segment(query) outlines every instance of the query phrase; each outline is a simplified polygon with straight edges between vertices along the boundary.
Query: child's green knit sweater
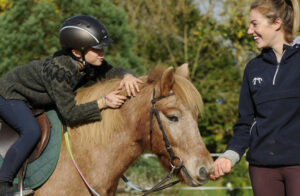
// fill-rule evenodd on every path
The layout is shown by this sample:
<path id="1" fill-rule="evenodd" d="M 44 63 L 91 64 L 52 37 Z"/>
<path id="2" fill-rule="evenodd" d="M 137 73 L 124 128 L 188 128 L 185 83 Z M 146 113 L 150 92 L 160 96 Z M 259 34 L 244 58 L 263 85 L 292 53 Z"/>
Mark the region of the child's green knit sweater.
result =
<path id="1" fill-rule="evenodd" d="M 5 75 L 4 77 L 0 78 L 0 95 L 6 99 L 17 99 L 25 101 L 30 108 L 35 108 L 56 107 L 59 112 L 68 125 L 74 125 L 80 123 L 101 120 L 101 115 L 96 100 L 88 103 L 77 105 L 75 103 L 75 90 L 90 81 L 88 74 L 82 71 L 79 71 L 76 65 L 76 61 L 67 55 L 55 55 L 52 57 L 48 57 L 37 61 L 33 61 L 26 65 L 19 66 Z M 97 67 L 92 66 L 95 71 L 96 77 L 104 78 L 121 77 L 125 74 L 131 72 L 122 68 L 114 68 L 105 61 L 101 66 Z"/>

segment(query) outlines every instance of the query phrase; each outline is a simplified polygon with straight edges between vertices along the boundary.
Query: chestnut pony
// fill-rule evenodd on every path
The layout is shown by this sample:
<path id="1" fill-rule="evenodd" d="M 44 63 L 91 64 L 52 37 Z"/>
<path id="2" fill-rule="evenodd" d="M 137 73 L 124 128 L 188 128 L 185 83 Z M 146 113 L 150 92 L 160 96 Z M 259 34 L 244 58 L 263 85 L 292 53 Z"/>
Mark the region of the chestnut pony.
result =
<path id="1" fill-rule="evenodd" d="M 187 65 L 186 64 L 179 67 L 175 74 L 172 66 L 166 69 L 160 68 L 156 68 L 146 76 L 141 77 L 144 83 L 136 97 L 129 98 L 120 109 L 107 109 L 102 111 L 102 120 L 98 122 L 83 124 L 77 127 L 68 128 L 70 141 L 74 157 L 81 171 L 93 189 L 103 196 L 108 196 L 115 195 L 120 177 L 133 162 L 146 151 L 156 154 L 162 165 L 169 171 L 171 170 L 170 161 L 170 156 L 166 148 L 157 120 L 153 117 L 151 140 L 149 132 L 150 124 L 150 113 L 152 106 L 153 92 L 154 88 L 156 93 L 155 97 L 166 96 L 158 100 L 155 106 L 159 114 L 162 126 L 175 155 L 181 159 L 184 169 L 180 169 L 176 173 L 180 181 L 190 186 L 199 186 L 207 182 L 209 173 L 212 168 L 213 161 L 200 135 L 198 127 L 198 115 L 202 115 L 203 105 L 201 97 L 199 93 L 189 80 L 189 74 Z M 91 194 L 76 170 L 67 151 L 66 143 L 63 138 L 62 143 L 60 156 L 55 171 L 46 183 L 35 191 L 35 196 L 63 196 L 78 195 L 83 196 Z M 76 98 L 78 104 L 87 102 L 98 98 L 117 88 L 121 80 L 116 79 L 97 83 L 91 86 L 78 91 Z"/>

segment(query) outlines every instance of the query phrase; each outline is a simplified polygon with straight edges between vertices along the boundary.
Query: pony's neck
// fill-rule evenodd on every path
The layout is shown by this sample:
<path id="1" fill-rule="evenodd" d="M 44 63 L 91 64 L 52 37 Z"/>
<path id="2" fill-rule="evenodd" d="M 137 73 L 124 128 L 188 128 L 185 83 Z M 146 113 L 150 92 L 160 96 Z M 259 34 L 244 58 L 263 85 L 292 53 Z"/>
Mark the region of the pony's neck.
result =
<path id="1" fill-rule="evenodd" d="M 115 160 L 114 158 L 119 159 L 120 163 L 118 164 L 124 165 L 123 171 L 119 170 L 121 174 L 125 172 L 130 165 L 145 151 L 147 144 L 147 139 L 149 134 L 150 116 L 152 93 L 153 88 L 149 86 L 150 87 L 143 87 L 136 97 L 132 97 L 126 101 L 126 103 L 121 107 L 120 111 L 123 117 L 124 122 L 125 126 L 124 125 L 125 130 L 117 134 L 116 138 L 110 145 L 114 152 L 114 157 L 110 157 L 110 159 Z"/>
<path id="2" fill-rule="evenodd" d="M 100 183 L 102 187 L 110 187 L 112 182 L 116 182 L 120 177 L 130 166 L 144 151 L 146 147 L 146 142 L 145 141 L 149 133 L 149 117 L 150 113 L 152 92 L 150 88 L 143 87 L 138 95 L 127 100 L 125 104 L 121 107 L 120 111 L 123 117 L 124 125 L 124 130 L 118 132 L 114 134 L 114 138 L 106 145 L 100 144 L 91 145 L 85 149 L 77 145 L 80 140 L 79 136 L 72 141 L 74 148 L 76 145 L 75 153 L 78 155 L 77 160 L 83 168 L 86 165 L 93 165 L 101 177 L 101 181 L 97 181 L 100 179 L 95 179 L 90 183 L 98 184 Z M 89 174 L 92 175 L 87 179 L 93 179 L 93 174 Z"/>
<path id="3" fill-rule="evenodd" d="M 122 106 L 121 110 L 123 118 L 127 128 L 132 131 L 133 135 L 135 135 L 131 138 L 137 143 L 143 146 L 143 151 L 145 147 L 145 146 L 148 141 L 147 142 L 147 137 L 149 133 L 150 119 L 151 102 L 152 98 L 153 87 L 149 86 L 143 88 L 139 94 L 135 97 L 130 98 L 124 106 Z"/>

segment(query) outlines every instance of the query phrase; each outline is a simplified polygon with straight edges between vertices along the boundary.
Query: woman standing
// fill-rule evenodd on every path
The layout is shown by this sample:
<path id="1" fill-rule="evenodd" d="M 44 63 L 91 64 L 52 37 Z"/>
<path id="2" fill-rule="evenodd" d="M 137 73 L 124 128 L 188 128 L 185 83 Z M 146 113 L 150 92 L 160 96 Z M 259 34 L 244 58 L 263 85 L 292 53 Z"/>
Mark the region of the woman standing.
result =
<path id="1" fill-rule="evenodd" d="M 299 6 L 297 0 L 256 0 L 251 6 L 250 13 L 248 34 L 253 36 L 258 48 L 262 50 L 260 55 L 252 59 L 247 65 L 244 72 L 239 104 L 239 118 L 234 127 L 234 135 L 229 142 L 226 150 L 215 162 L 214 172 L 211 174 L 211 178 L 215 179 L 224 175 L 230 172 L 232 167 L 238 162 L 248 148 L 246 159 L 249 163 L 249 171 L 254 194 L 256 196 L 298 196 L 300 192 L 300 52 L 299 45 L 292 46 L 293 41 L 299 26 Z"/>

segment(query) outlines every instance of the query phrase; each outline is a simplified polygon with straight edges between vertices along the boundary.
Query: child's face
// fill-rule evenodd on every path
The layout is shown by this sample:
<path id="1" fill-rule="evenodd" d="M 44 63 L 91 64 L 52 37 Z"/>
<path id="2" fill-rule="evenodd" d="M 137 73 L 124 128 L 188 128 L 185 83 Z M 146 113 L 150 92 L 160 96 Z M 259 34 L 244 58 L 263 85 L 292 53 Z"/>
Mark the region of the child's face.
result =
<path id="1" fill-rule="evenodd" d="M 104 59 L 104 50 L 102 49 L 95 49 L 91 48 L 87 50 L 85 54 L 85 58 L 86 62 L 95 66 L 100 66 L 102 63 Z"/>

